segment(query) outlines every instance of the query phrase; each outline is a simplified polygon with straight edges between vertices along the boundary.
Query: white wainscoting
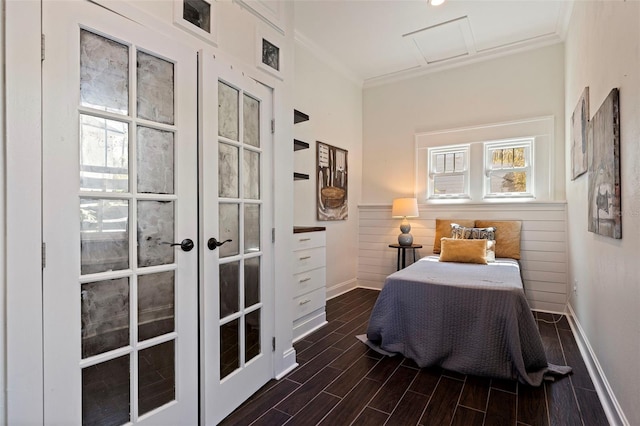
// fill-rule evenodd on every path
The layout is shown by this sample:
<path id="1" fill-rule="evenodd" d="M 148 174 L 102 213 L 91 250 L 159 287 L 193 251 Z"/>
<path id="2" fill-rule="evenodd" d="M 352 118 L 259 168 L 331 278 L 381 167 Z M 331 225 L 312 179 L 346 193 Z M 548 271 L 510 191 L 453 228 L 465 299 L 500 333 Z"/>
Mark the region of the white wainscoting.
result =
<path id="1" fill-rule="evenodd" d="M 566 203 L 562 202 L 535 203 L 427 205 L 420 206 L 420 217 L 409 219 L 415 244 L 422 244 L 423 248 L 416 251 L 416 258 L 432 254 L 435 231 L 435 219 L 522 220 L 521 249 L 521 257 L 520 262 L 526 295 L 532 309 L 553 312 L 565 312 L 568 291 L 566 214 Z M 359 224 L 358 286 L 381 289 L 386 277 L 396 270 L 397 250 L 387 246 L 396 242 L 399 231 L 400 219 L 391 218 L 391 205 L 364 205 L 358 208 Z M 407 251 L 407 265 L 413 261 L 411 251 Z"/>

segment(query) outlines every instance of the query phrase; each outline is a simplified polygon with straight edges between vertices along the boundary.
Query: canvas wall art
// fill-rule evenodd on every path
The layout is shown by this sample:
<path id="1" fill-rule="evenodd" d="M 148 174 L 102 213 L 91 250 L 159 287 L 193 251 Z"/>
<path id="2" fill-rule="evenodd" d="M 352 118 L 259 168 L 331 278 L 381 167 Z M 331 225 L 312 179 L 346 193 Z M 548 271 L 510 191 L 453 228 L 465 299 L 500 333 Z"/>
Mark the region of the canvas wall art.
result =
<path id="1" fill-rule="evenodd" d="M 588 157 L 587 152 L 587 134 L 589 122 L 589 87 L 585 87 L 571 117 L 571 151 L 572 181 L 587 171 L 587 161 Z"/>
<path id="2" fill-rule="evenodd" d="M 595 233 L 617 239 L 622 238 L 621 227 L 620 164 L 620 149 L 619 90 L 613 88 L 590 122 L 588 136 L 589 157 L 588 180 L 588 230 Z"/>
<path id="3" fill-rule="evenodd" d="M 342 149 L 319 141 L 317 141 L 317 219 L 321 221 L 344 220 L 348 219 L 348 183 L 347 150 Z"/>

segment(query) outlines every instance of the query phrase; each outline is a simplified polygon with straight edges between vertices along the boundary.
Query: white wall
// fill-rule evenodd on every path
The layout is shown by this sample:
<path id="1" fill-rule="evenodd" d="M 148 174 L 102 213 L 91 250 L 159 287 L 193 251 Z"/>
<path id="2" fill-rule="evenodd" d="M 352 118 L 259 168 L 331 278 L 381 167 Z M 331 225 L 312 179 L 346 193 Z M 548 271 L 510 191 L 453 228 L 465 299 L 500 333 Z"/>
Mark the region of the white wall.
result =
<path id="1" fill-rule="evenodd" d="M 572 296 L 570 303 L 600 365 L 630 424 L 640 424 L 640 405 L 637 400 L 640 393 L 640 262 L 640 192 L 640 74 L 640 3 L 635 1 L 589 1 L 575 3 L 566 41 L 565 66 L 566 97 L 565 114 L 570 117 L 584 87 L 590 87 L 590 117 L 592 117 L 612 88 L 620 88 L 622 239 L 616 240 L 587 232 L 588 178 L 586 174 L 573 181 L 569 179 L 570 161 L 570 144 L 566 143 L 566 191 L 568 204 L 570 259 L 570 284 L 577 280 L 577 293 Z M 568 140 L 570 133 L 569 119 L 564 127 Z"/>
<path id="2" fill-rule="evenodd" d="M 326 251 L 327 269 L 326 283 L 329 297 L 355 286 L 357 270 L 358 228 L 358 205 L 361 199 L 362 151 L 362 91 L 361 86 L 334 69 L 302 43 L 296 42 L 295 49 L 295 79 L 294 100 L 295 108 L 309 115 L 311 120 L 294 125 L 294 137 L 310 144 L 310 149 L 297 151 L 294 155 L 295 172 L 310 174 L 310 180 L 299 180 L 294 183 L 295 198 L 294 223 L 299 226 L 326 226 L 327 247 Z M 316 221 L 316 192 L 317 178 L 314 173 L 316 166 L 316 140 L 348 150 L 348 219 L 344 221 Z"/>
<path id="3" fill-rule="evenodd" d="M 363 160 L 363 182 L 362 203 L 389 204 L 395 197 L 412 195 L 414 191 L 414 134 L 419 133 L 552 115 L 556 117 L 554 158 L 555 162 L 555 192 L 552 196 L 552 200 L 564 200 L 564 99 L 563 46 L 559 44 L 538 49 L 426 75 L 381 86 L 365 88 L 363 100 L 364 141 Z"/>

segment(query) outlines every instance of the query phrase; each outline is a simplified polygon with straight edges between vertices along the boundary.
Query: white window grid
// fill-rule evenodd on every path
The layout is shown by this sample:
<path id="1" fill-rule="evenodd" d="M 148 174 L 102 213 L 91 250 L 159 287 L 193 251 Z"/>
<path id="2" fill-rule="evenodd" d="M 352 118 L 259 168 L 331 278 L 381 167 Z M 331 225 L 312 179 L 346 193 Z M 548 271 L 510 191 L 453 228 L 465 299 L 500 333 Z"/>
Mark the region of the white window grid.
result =
<path id="1" fill-rule="evenodd" d="M 534 138 L 523 138 L 514 140 L 489 142 L 484 143 L 485 153 L 485 169 L 484 198 L 534 198 L 534 171 L 533 162 Z M 524 172 L 526 176 L 526 188 L 522 191 L 496 191 L 491 186 L 491 178 L 493 174 L 506 171 L 515 173 Z M 516 150 L 523 149 L 524 153 L 524 165 L 519 165 L 515 164 L 515 154 L 511 157 L 511 161 L 505 160 L 500 164 L 494 164 L 494 154 L 498 151 L 503 151 L 503 156 L 505 150 Z"/>
<path id="2" fill-rule="evenodd" d="M 451 199 L 470 198 L 469 177 L 469 166 L 470 144 L 433 148 L 428 148 L 428 199 Z M 436 181 L 443 181 L 449 179 L 453 181 L 452 186 L 462 188 L 462 190 L 450 192 L 438 185 Z M 462 184 L 459 183 L 458 179 L 462 179 Z"/>

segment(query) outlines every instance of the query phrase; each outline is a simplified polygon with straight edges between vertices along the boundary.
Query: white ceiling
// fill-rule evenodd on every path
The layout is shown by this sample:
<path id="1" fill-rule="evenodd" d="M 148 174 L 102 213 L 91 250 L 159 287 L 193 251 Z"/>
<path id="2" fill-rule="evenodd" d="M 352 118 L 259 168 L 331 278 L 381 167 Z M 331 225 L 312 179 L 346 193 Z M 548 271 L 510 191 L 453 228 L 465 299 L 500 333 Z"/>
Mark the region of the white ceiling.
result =
<path id="1" fill-rule="evenodd" d="M 449 0 L 440 6 L 432 7 L 424 0 L 295 0 L 296 40 L 315 51 L 323 58 L 366 86 L 415 75 L 518 51 L 555 43 L 562 41 L 571 10 L 572 0 Z"/>

